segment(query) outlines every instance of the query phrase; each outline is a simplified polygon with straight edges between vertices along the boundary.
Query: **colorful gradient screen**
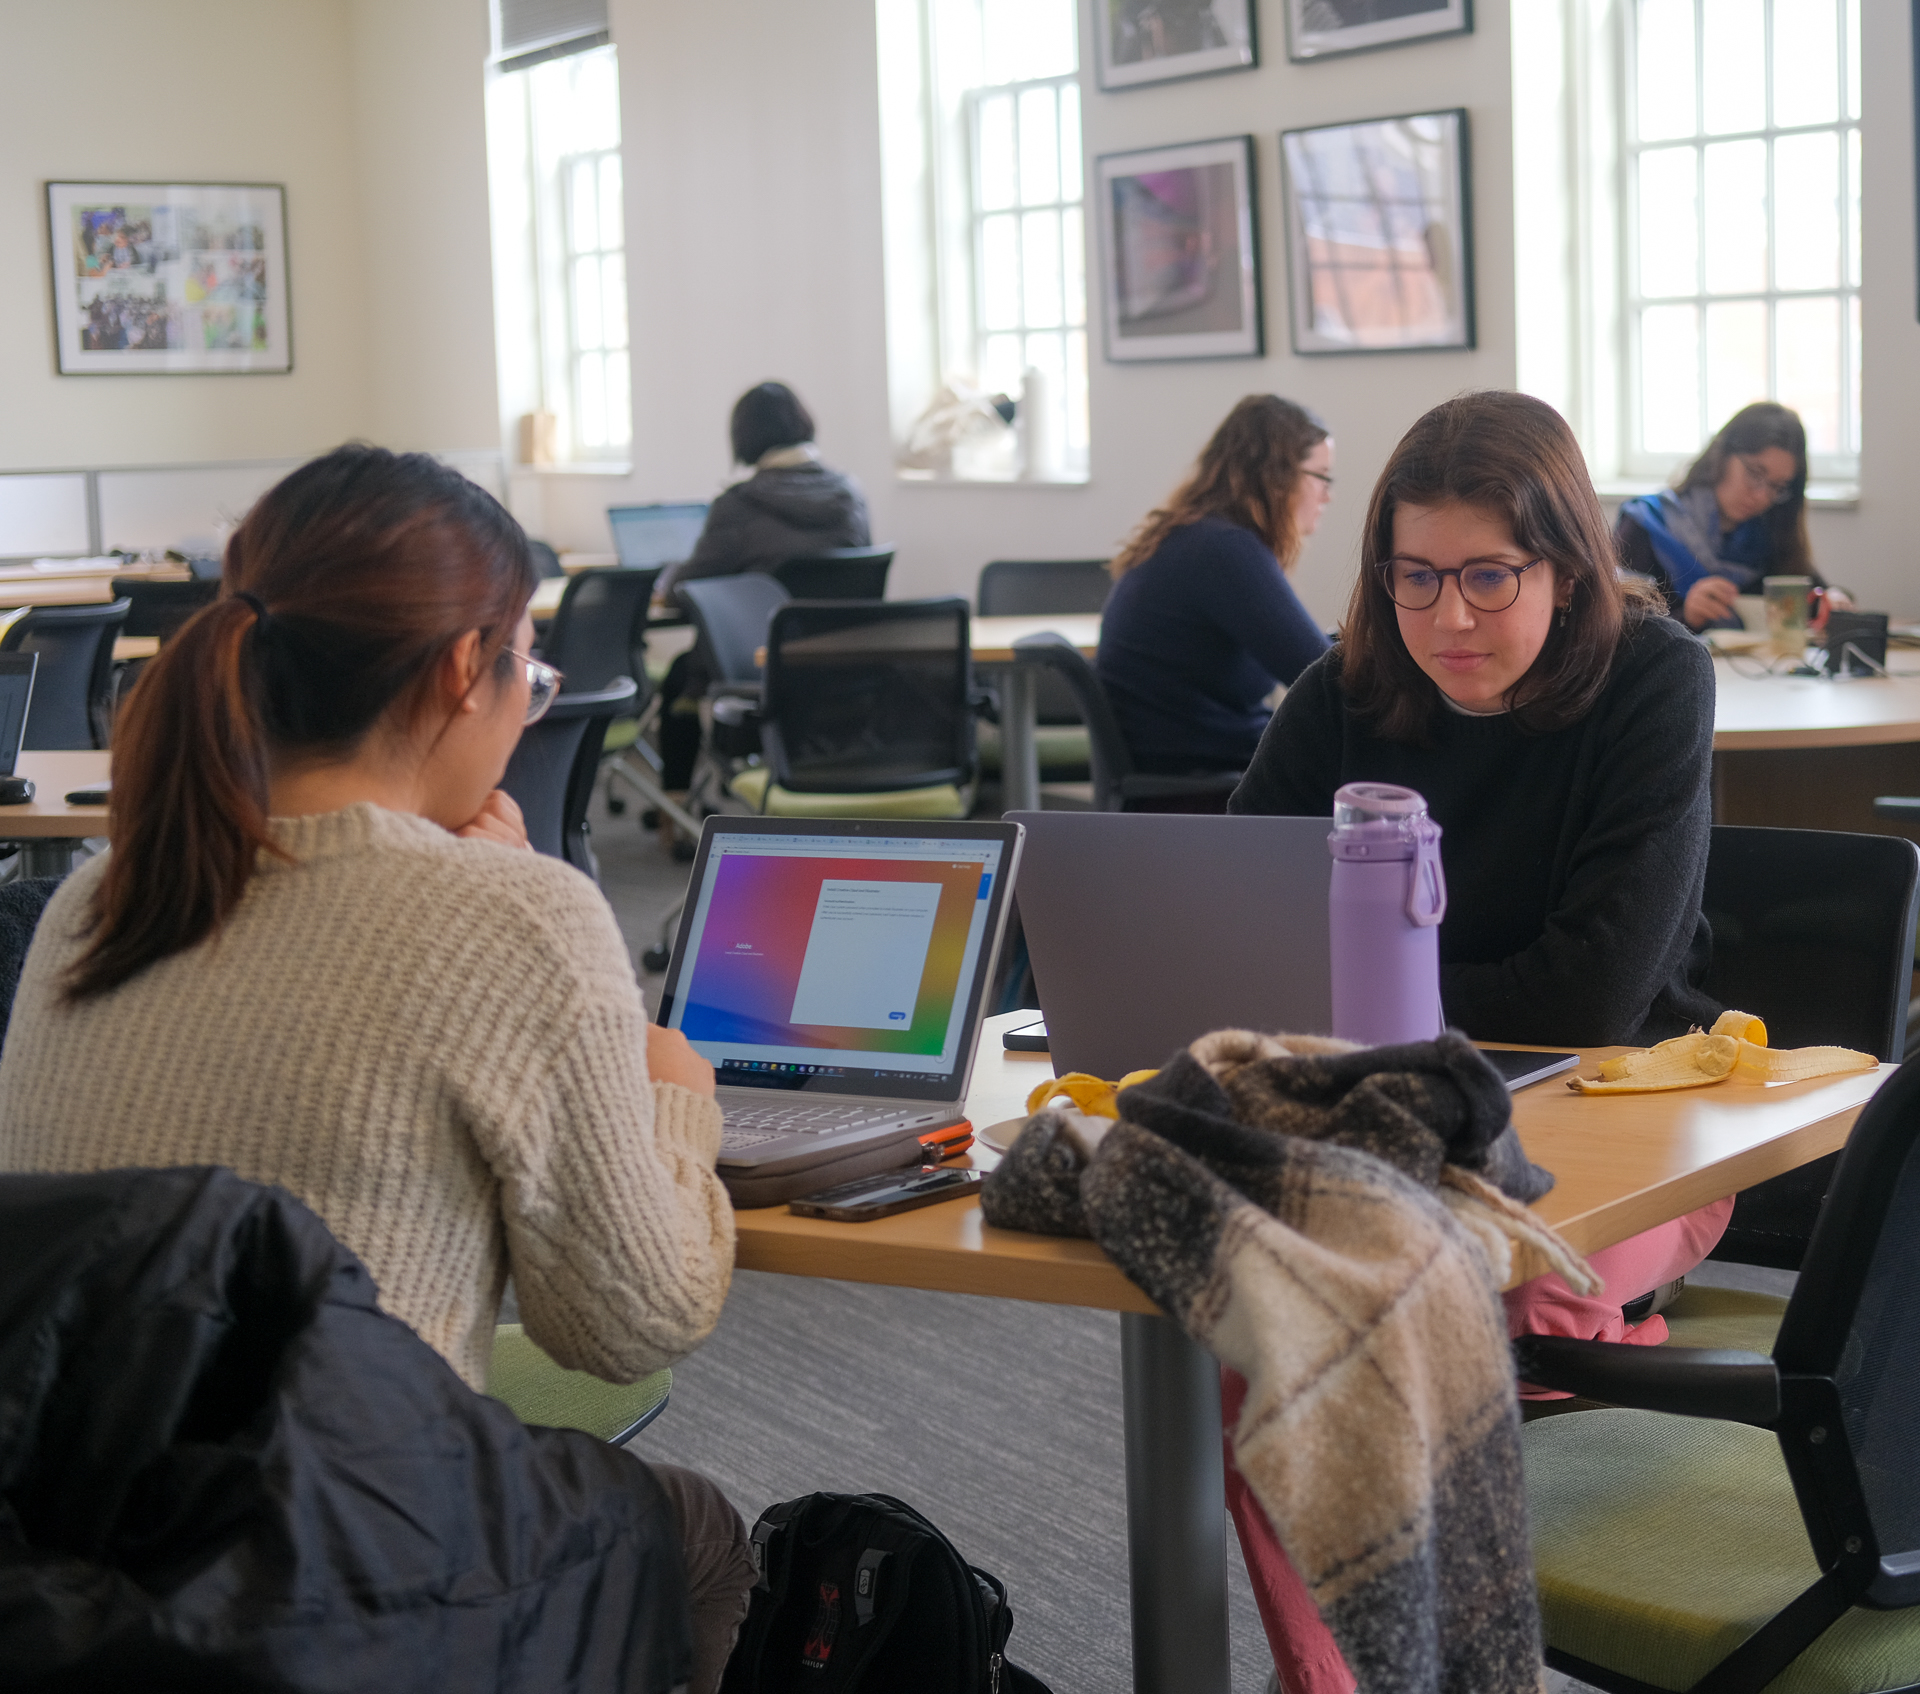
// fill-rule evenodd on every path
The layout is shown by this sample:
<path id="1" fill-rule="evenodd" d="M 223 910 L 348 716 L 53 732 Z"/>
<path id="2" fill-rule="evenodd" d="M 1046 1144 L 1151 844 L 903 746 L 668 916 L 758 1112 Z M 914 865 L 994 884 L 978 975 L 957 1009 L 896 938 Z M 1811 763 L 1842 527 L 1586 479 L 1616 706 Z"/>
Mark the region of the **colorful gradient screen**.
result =
<path id="1" fill-rule="evenodd" d="M 911 841 L 894 848 L 863 838 L 783 838 L 760 835 L 717 844 L 707 862 L 668 1019 L 711 1061 L 735 1069 L 809 1075 L 824 1063 L 834 1075 L 889 1073 L 927 1078 L 953 1069 L 984 945 L 1000 843 L 964 839 Z"/>

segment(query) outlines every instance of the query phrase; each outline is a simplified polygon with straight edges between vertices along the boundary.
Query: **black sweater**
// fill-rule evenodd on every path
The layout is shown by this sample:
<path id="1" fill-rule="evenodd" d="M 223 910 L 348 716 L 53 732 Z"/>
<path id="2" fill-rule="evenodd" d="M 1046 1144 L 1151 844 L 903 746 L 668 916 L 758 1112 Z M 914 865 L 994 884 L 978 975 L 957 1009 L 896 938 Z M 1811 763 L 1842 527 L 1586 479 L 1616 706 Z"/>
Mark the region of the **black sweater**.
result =
<path id="1" fill-rule="evenodd" d="M 1440 929 L 1442 999 L 1448 1020 L 1476 1039 L 1567 1045 L 1647 1044 L 1713 1021 L 1720 1011 L 1700 990 L 1712 939 L 1700 909 L 1709 841 L 1714 679 L 1708 653 L 1677 624 L 1657 616 L 1630 626 L 1600 699 L 1582 720 L 1557 732 L 1529 735 L 1508 715 L 1472 718 L 1436 706 L 1427 748 L 1382 740 L 1346 706 L 1337 648 L 1304 672 L 1282 703 L 1229 807 L 1235 813 L 1330 816 L 1335 789 L 1354 780 L 1384 781 L 1417 789 L 1440 826 L 1450 906 Z"/>

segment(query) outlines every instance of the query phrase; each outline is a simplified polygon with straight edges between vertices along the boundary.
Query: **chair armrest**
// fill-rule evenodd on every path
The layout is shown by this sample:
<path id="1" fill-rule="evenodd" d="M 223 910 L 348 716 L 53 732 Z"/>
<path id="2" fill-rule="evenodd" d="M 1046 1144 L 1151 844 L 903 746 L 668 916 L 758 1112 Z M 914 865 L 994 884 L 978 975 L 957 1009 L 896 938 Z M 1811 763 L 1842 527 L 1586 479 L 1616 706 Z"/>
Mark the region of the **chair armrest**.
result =
<path id="1" fill-rule="evenodd" d="M 761 708 L 761 700 L 758 694 L 714 692 L 708 698 L 713 720 L 717 723 L 735 727 L 748 725 L 757 719 Z"/>
<path id="2" fill-rule="evenodd" d="M 976 717 L 996 725 L 1000 724 L 1000 698 L 997 690 L 986 686 L 976 685 L 969 688 L 968 698 L 970 709 Z"/>
<path id="3" fill-rule="evenodd" d="M 1873 809 L 1876 815 L 1907 819 L 1920 818 L 1920 797 L 1883 797 L 1874 798 Z"/>
<path id="4" fill-rule="evenodd" d="M 1592 1341 L 1554 1336 L 1522 1336 L 1512 1343 L 1516 1370 L 1521 1379 L 1541 1387 L 1563 1390 L 1612 1405 L 1770 1427 L 1781 1415 L 1781 1380 L 1772 1358 L 1738 1350 L 1661 1347 Z"/>

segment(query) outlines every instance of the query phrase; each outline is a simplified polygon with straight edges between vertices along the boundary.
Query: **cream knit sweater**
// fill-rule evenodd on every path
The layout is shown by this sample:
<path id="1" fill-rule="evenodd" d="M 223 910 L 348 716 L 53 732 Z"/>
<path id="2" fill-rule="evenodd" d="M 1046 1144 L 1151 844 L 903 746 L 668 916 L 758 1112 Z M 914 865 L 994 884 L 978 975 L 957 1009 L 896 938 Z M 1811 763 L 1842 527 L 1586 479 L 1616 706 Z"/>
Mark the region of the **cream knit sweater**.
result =
<path id="1" fill-rule="evenodd" d="M 562 1365 L 628 1381 L 685 1355 L 711 1331 L 728 1289 L 734 1242 L 732 1210 L 714 1171 L 722 1116 L 712 1101 L 646 1074 L 644 1006 L 623 941 L 599 890 L 564 863 L 487 842 L 459 840 L 425 820 L 366 805 L 272 824 L 293 865 L 266 854 L 239 906 L 218 936 L 77 1007 L 59 1000 L 61 976 L 77 956 L 103 859 L 78 869 L 49 904 L 26 962 L 0 1062 L 0 1169 L 18 1172 L 215 1164 L 295 1193 L 370 1267 L 385 1308 L 409 1324 L 477 1388 L 484 1385 L 500 1297 L 510 1270 L 528 1334 Z"/>

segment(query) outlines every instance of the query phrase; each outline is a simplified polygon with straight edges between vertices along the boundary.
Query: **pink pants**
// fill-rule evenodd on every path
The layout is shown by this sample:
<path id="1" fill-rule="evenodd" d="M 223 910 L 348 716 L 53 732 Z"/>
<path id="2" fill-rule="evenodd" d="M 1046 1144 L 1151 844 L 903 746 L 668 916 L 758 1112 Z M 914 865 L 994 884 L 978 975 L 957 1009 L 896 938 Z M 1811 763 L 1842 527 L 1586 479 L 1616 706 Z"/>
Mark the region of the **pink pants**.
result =
<path id="1" fill-rule="evenodd" d="M 1604 1285 L 1596 1296 L 1577 1296 L 1557 1274 L 1538 1278 L 1504 1294 L 1509 1335 L 1547 1334 L 1649 1345 L 1663 1344 L 1668 1335 L 1665 1319 L 1656 1314 L 1637 1325 L 1627 1325 L 1620 1306 L 1693 1270 L 1719 1242 L 1734 1206 L 1730 1197 L 1592 1254 L 1588 1261 Z M 1226 1495 L 1284 1694 L 1353 1694 L 1357 1686 L 1305 1585 L 1280 1546 L 1264 1510 L 1235 1465 L 1231 1437 L 1247 1390 L 1244 1378 L 1223 1367 L 1222 1394 Z M 1521 1385 L 1522 1398 L 1560 1398 L 1557 1392 Z"/>

